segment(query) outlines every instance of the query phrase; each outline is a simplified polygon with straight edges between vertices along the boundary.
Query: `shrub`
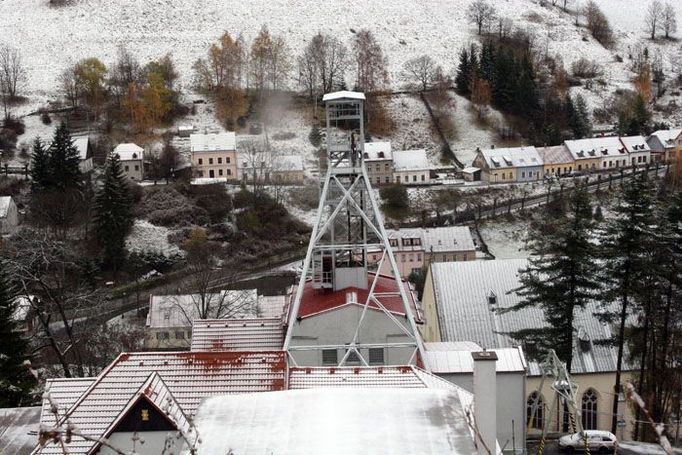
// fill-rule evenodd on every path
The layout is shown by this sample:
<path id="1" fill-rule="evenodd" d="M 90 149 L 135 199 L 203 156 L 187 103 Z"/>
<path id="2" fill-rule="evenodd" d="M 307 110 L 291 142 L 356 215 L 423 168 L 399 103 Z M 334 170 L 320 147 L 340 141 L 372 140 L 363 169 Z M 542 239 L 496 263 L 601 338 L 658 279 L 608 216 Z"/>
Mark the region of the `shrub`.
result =
<path id="1" fill-rule="evenodd" d="M 401 219 L 407 216 L 410 212 L 409 199 L 407 190 L 404 186 L 397 184 L 385 186 L 380 189 L 380 195 L 383 201 L 382 208 L 391 218 Z"/>
<path id="2" fill-rule="evenodd" d="M 50 125 L 52 122 L 51 118 L 48 111 L 44 110 L 42 110 L 42 112 L 40 114 L 40 118 L 43 124 L 46 125 Z"/>
<path id="3" fill-rule="evenodd" d="M 166 186 L 155 187 L 147 188 L 144 195 L 135 210 L 136 216 L 144 218 L 153 224 L 171 227 L 183 227 L 195 225 L 206 225 L 209 221 L 209 217 L 205 209 L 195 205 L 193 201 L 182 194 L 172 187 Z"/>
<path id="4" fill-rule="evenodd" d="M 318 147 L 321 145 L 322 137 L 320 129 L 318 125 L 314 124 L 312 127 L 308 137 L 310 142 L 314 147 Z"/>
<path id="5" fill-rule="evenodd" d="M 312 210 L 317 208 L 319 204 L 319 187 L 315 184 L 312 184 L 297 188 L 292 188 L 289 193 L 289 201 L 295 206 L 305 210 Z"/>
<path id="6" fill-rule="evenodd" d="M 602 71 L 600 66 L 594 61 L 588 59 L 582 56 L 579 60 L 575 61 L 572 65 L 572 72 L 574 77 L 585 78 L 589 79 L 601 75 Z"/>
<path id="7" fill-rule="evenodd" d="M 212 184 L 210 185 L 204 185 L 194 186 L 190 188 L 190 192 L 197 206 L 204 209 L 213 223 L 219 223 L 223 222 L 232 209 L 232 199 L 226 190 L 224 185 L 220 184 Z"/>
<path id="8" fill-rule="evenodd" d="M 18 136 L 24 134 L 25 130 L 25 125 L 22 120 L 12 116 L 5 119 L 3 124 L 4 128 L 12 131 Z"/>

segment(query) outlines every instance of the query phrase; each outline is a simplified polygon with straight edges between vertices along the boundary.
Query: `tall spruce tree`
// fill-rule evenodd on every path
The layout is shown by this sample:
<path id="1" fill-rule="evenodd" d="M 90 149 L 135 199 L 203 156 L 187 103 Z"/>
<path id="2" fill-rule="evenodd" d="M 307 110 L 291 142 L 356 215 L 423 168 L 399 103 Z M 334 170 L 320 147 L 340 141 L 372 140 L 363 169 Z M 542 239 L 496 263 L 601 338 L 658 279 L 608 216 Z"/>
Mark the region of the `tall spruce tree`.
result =
<path id="1" fill-rule="evenodd" d="M 469 95 L 471 91 L 472 71 L 471 62 L 468 49 L 464 48 L 460 54 L 460 55 L 457 73 L 455 80 L 456 87 L 458 93 L 464 96 Z"/>
<path id="2" fill-rule="evenodd" d="M 15 407 L 27 404 L 30 400 L 29 393 L 34 383 L 33 379 L 24 363 L 27 359 L 26 352 L 27 346 L 26 342 L 18 330 L 16 321 L 14 317 L 17 305 L 15 296 L 4 272 L 4 263 L 0 262 L 0 407 Z"/>
<path id="3" fill-rule="evenodd" d="M 574 138 L 579 139 L 587 137 L 591 134 L 592 126 L 589 117 L 589 115 L 585 101 L 582 95 L 577 95 L 574 102 L 568 95 L 567 100 L 567 104 L 566 108 L 569 116 L 568 122 L 574 136 Z"/>
<path id="4" fill-rule="evenodd" d="M 44 189 L 49 188 L 51 184 L 50 159 L 48 151 L 39 137 L 34 140 L 31 158 L 31 176 L 34 189 Z"/>
<path id="5" fill-rule="evenodd" d="M 591 238 L 594 227 L 589 194 L 583 186 L 575 189 L 569 202 L 570 209 L 566 217 L 547 221 L 553 225 L 540 227 L 534 233 L 530 244 L 533 255 L 529 260 L 529 264 L 520 274 L 521 287 L 516 291 L 523 298 L 521 302 L 505 311 L 516 311 L 527 308 L 537 307 L 542 309 L 548 326 L 541 328 L 535 328 L 512 333 L 513 338 L 534 341 L 539 349 L 544 350 L 554 348 L 560 360 L 565 361 L 570 372 L 574 342 L 574 324 L 576 311 L 585 307 L 586 303 L 594 297 L 599 285 L 596 279 L 595 246 Z"/>
<path id="6" fill-rule="evenodd" d="M 603 312 L 601 316 L 608 321 L 616 323 L 617 331 L 613 340 L 618 349 L 614 393 L 619 394 L 621 390 L 621 375 L 623 366 L 626 326 L 628 318 L 635 310 L 635 300 L 639 294 L 641 288 L 647 286 L 648 267 L 650 263 L 648 252 L 650 245 L 649 238 L 653 228 L 654 221 L 651 194 L 652 188 L 646 174 L 642 174 L 625 187 L 615 209 L 615 216 L 609 219 L 601 236 L 601 249 L 603 254 L 602 281 L 605 286 L 600 296 L 603 304 Z M 618 400 L 613 400 L 613 414 L 611 431 L 615 433 L 617 425 Z"/>
<path id="7" fill-rule="evenodd" d="M 107 160 L 102 185 L 95 197 L 95 226 L 99 242 L 102 247 L 104 263 L 115 271 L 119 269 L 125 257 L 125 240 L 132 226 L 133 221 L 132 210 L 132 200 L 129 194 L 129 189 L 124 176 L 119 157 L 115 154 L 111 154 Z"/>
<path id="8" fill-rule="evenodd" d="M 82 176 L 79 168 L 80 158 L 79 153 L 72 140 L 70 132 L 66 124 L 62 122 L 55 132 L 53 141 L 50 147 L 49 169 L 52 183 L 55 189 L 63 191 L 69 189 L 77 188 L 81 184 Z"/>

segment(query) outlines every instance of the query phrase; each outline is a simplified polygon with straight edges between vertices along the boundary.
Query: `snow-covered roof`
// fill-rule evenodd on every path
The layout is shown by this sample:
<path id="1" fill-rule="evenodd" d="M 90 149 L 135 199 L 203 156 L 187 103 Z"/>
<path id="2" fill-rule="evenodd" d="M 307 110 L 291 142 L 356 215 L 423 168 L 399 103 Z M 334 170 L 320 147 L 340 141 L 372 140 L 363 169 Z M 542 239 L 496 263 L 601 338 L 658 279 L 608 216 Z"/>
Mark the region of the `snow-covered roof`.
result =
<path id="1" fill-rule="evenodd" d="M 202 439 L 201 450 L 206 453 L 224 453 L 230 450 L 241 455 L 272 453 L 280 455 L 301 454 L 347 454 L 368 453 L 397 454 L 415 453 L 426 454 L 476 454 L 463 405 L 456 392 L 442 389 L 409 390 L 390 388 L 386 389 L 328 389 L 292 390 L 280 392 L 216 397 L 205 400 L 199 408 L 195 422 Z"/>
<path id="2" fill-rule="evenodd" d="M 141 147 L 133 143 L 123 143 L 116 146 L 113 152 L 118 155 L 121 161 L 141 160 L 143 159 L 144 149 Z"/>
<path id="3" fill-rule="evenodd" d="M 178 408 L 189 418 L 193 416 L 202 399 L 213 396 L 283 390 L 285 383 L 285 352 L 201 352 L 127 353 L 120 354 L 92 383 L 81 395 L 61 421 L 69 420 L 75 427 L 95 438 L 103 437 L 125 410 L 133 398 L 144 392 L 149 384 L 154 391 L 164 389 L 173 396 Z M 68 446 L 69 454 L 87 454 L 96 444 L 75 436 Z M 44 454 L 63 454 L 61 447 L 49 442 L 39 453 Z M 163 386 L 154 381 L 157 377 L 163 381 Z"/>
<path id="4" fill-rule="evenodd" d="M 675 128 L 677 129 L 658 130 L 651 134 L 651 137 L 655 137 L 658 138 L 662 145 L 667 148 L 675 147 L 675 142 L 682 134 L 682 128 Z"/>
<path id="5" fill-rule="evenodd" d="M 204 152 L 227 151 L 236 151 L 236 136 L 234 132 L 222 132 L 224 133 L 194 134 L 190 134 L 190 144 L 191 152 Z"/>
<path id="6" fill-rule="evenodd" d="M 328 93 L 323 96 L 323 102 L 345 99 L 361 100 L 365 100 L 365 96 L 363 92 L 345 91 L 338 91 L 336 92 Z"/>
<path id="7" fill-rule="evenodd" d="M 640 135 L 636 136 L 621 137 L 620 139 L 624 146 L 625 146 L 628 153 L 647 153 L 652 152 L 646 140 L 643 136 Z"/>
<path id="8" fill-rule="evenodd" d="M 0 409 L 0 453 L 5 454 L 26 454 L 31 452 L 36 442 L 36 432 L 38 431 L 40 422 L 40 407 L 21 407 L 17 408 L 10 408 Z"/>
<path id="9" fill-rule="evenodd" d="M 283 327 L 281 318 L 255 318 L 251 319 L 217 319 L 195 320 L 192 325 L 192 334 L 191 351 L 220 351 L 224 350 L 237 351 L 266 351 L 281 350 L 283 345 Z"/>
<path id="10" fill-rule="evenodd" d="M 467 167 L 463 168 L 461 172 L 467 174 L 472 174 L 476 172 L 480 171 L 480 168 L 471 166 L 469 167 Z"/>
<path id="11" fill-rule="evenodd" d="M 520 302 L 522 298 L 513 290 L 520 286 L 519 271 L 528 265 L 527 259 L 432 263 L 431 270 L 440 328 L 443 341 L 473 341 L 485 348 L 492 349 L 515 347 L 520 344 L 506 334 L 519 330 L 546 326 L 543 309 L 535 307 L 501 313 L 497 310 L 508 308 Z M 587 302 L 584 309 L 576 312 L 576 326 L 584 338 L 583 348 L 577 336 L 572 367 L 573 373 L 609 372 L 616 370 L 616 356 L 613 347 L 601 345 L 597 341 L 611 338 L 611 329 L 594 317 L 594 313 L 604 309 L 596 302 Z M 539 375 L 539 366 L 535 361 L 529 361 L 529 374 Z"/>
<path id="12" fill-rule="evenodd" d="M 471 251 L 475 249 L 474 241 L 469 226 L 446 226 L 448 227 L 425 228 L 411 228 L 394 230 L 388 228 L 387 233 L 389 238 L 399 239 L 398 246 L 393 248 L 399 252 L 402 248 L 402 239 L 415 238 L 421 239 L 421 247 L 416 247 L 427 252 Z M 415 249 L 415 247 L 408 247 L 411 249 Z"/>
<path id="13" fill-rule="evenodd" d="M 391 142 L 369 142 L 364 144 L 364 161 L 384 160 L 384 159 L 388 160 L 392 159 L 392 155 Z"/>
<path id="14" fill-rule="evenodd" d="M 72 136 L 72 142 L 74 146 L 78 150 L 80 161 L 88 159 L 88 153 L 89 135 L 83 135 L 81 136 Z"/>
<path id="15" fill-rule="evenodd" d="M 552 164 L 560 164 L 573 163 L 574 159 L 571 153 L 567 147 L 563 145 L 545 147 L 539 148 L 537 150 L 541 157 L 545 165 Z"/>
<path id="16" fill-rule="evenodd" d="M 274 160 L 273 167 L 273 171 L 285 172 L 288 171 L 304 171 L 304 161 L 302 155 L 277 155 Z"/>
<path id="17" fill-rule="evenodd" d="M 394 167 L 395 171 L 425 170 L 429 170 L 431 167 L 428 160 L 426 152 L 423 148 L 416 150 L 393 151 L 393 155 Z"/>
<path id="18" fill-rule="evenodd" d="M 232 318 L 258 317 L 258 297 L 256 288 L 247 290 L 229 290 L 216 293 L 173 295 L 150 295 L 150 304 L 145 327 L 155 328 L 190 327 L 193 320 L 200 318 L 200 309 L 209 309 L 205 313 L 211 317 Z"/>
<path id="19" fill-rule="evenodd" d="M 452 343 L 442 342 L 436 343 L 425 343 L 425 363 L 431 372 L 439 374 L 452 374 L 473 373 L 474 363 L 471 353 L 481 351 L 480 347 L 473 343 L 474 348 L 461 348 L 457 346 L 448 346 Z M 525 374 L 527 367 L 526 361 L 521 348 L 517 347 L 515 348 L 501 348 L 492 350 L 497 354 L 496 371 L 500 373 L 516 372 Z"/>
<path id="20" fill-rule="evenodd" d="M 497 148 L 482 150 L 481 153 L 490 169 L 512 168 L 529 167 L 542 166 L 543 162 L 538 152 L 534 146 L 523 146 L 525 147 L 502 148 Z"/>
<path id="21" fill-rule="evenodd" d="M 55 378 L 46 380 L 45 391 L 44 396 L 43 394 L 40 421 L 46 425 L 55 425 L 55 417 L 53 412 L 51 412 L 52 404 L 56 405 L 56 409 L 59 416 L 64 416 L 78 400 L 82 395 L 94 382 L 96 378 L 87 377 L 85 378 Z"/>
<path id="22" fill-rule="evenodd" d="M 15 308 L 12 317 L 14 321 L 25 321 L 31 308 L 31 300 L 35 297 L 31 295 L 20 295 L 15 298 Z"/>
<path id="23" fill-rule="evenodd" d="M 584 159 L 597 159 L 601 158 L 622 156 L 627 153 L 625 147 L 621 142 L 619 137 L 615 136 L 606 137 L 590 138 L 572 140 L 566 140 L 564 143 L 575 160 Z"/>
<path id="24" fill-rule="evenodd" d="M 7 216 L 9 209 L 10 206 L 12 202 L 12 197 L 10 196 L 4 196 L 0 197 L 0 218 L 3 218 Z"/>

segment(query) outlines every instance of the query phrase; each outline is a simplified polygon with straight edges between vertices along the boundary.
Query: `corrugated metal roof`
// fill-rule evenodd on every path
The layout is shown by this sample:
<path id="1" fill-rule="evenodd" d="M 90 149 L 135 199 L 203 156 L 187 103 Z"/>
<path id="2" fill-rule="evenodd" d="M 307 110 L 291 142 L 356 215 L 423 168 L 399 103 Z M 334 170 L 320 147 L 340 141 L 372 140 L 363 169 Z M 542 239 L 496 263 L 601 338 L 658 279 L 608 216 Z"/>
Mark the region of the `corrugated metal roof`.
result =
<path id="1" fill-rule="evenodd" d="M 202 152 L 225 151 L 236 151 L 236 136 L 234 132 L 226 132 L 222 133 L 200 134 L 190 134 L 190 142 L 191 152 Z"/>
<path id="2" fill-rule="evenodd" d="M 30 453 L 37 441 L 37 436 L 32 432 L 37 432 L 39 428 L 41 407 L 21 407 L 19 408 L 12 408 L 0 409 L 0 453 L 10 455 L 20 455 Z"/>
<path id="3" fill-rule="evenodd" d="M 259 319 L 221 319 L 195 320 L 192 326 L 192 336 L 191 351 L 270 351 L 283 349 L 283 327 L 281 318 Z"/>
<path id="4" fill-rule="evenodd" d="M 474 361 L 471 353 L 482 349 L 474 343 L 471 343 L 475 348 L 453 349 L 446 345 L 451 343 L 425 343 L 425 363 L 433 373 L 473 373 Z M 496 365 L 496 372 L 525 372 L 527 368 L 524 356 L 520 347 L 515 348 L 501 348 L 492 350 L 497 354 L 498 358 Z"/>
<path id="5" fill-rule="evenodd" d="M 289 379 L 289 389 L 305 389 L 327 387 L 379 388 L 424 388 L 426 384 L 416 375 L 414 367 L 409 366 L 394 366 L 390 367 L 324 367 L 290 368 Z"/>
<path id="6" fill-rule="evenodd" d="M 398 171 L 425 170 L 429 170 L 431 167 L 428 160 L 426 152 L 423 148 L 416 150 L 393 151 L 394 170 Z"/>
<path id="7" fill-rule="evenodd" d="M 120 355 L 92 384 L 82 395 L 62 421 L 67 419 L 81 431 L 97 437 L 102 436 L 110 426 L 120 415 L 134 395 L 138 393 L 153 373 L 158 374 L 185 414 L 191 418 L 202 399 L 210 396 L 282 390 L 285 384 L 285 352 L 177 352 L 155 353 L 125 353 Z M 76 437 L 68 447 L 71 454 L 85 454 L 93 447 L 92 443 Z M 39 454 L 62 454 L 61 448 L 49 443 Z"/>
<path id="8" fill-rule="evenodd" d="M 522 300 L 517 293 L 511 291 L 520 287 L 518 271 L 527 265 L 527 259 L 435 263 L 431 265 L 431 269 L 441 331 L 441 338 L 445 341 L 472 341 L 487 349 L 514 347 L 519 344 L 505 334 L 523 329 L 536 328 L 546 324 L 543 311 L 539 308 L 528 308 L 518 311 L 500 314 L 496 309 L 509 308 Z M 574 350 L 573 373 L 584 373 L 616 371 L 616 353 L 614 348 L 597 344 L 596 341 L 611 338 L 611 329 L 596 318 L 593 314 L 602 309 L 597 302 L 589 302 L 584 309 L 576 312 L 575 319 L 576 328 L 580 329 L 590 341 L 588 351 L 580 350 L 577 338 Z M 534 375 L 540 374 L 537 362 L 529 361 L 529 374 Z M 495 295 L 495 304 L 488 303 L 491 292 Z"/>

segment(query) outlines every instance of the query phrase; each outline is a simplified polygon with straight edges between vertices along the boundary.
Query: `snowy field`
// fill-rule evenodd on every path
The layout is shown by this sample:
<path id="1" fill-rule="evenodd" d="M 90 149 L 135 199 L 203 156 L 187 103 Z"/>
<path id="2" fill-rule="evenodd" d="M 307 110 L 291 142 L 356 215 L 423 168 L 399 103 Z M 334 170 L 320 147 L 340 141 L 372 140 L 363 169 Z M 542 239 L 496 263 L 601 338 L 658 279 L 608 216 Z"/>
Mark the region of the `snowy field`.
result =
<path id="1" fill-rule="evenodd" d="M 46 0 L 0 0 L 0 41 L 19 48 L 24 56 L 29 72 L 28 89 L 34 96 L 44 96 L 55 89 L 57 76 L 67 64 L 86 57 L 96 56 L 106 63 L 114 61 L 118 45 L 126 46 L 142 60 L 154 59 L 170 52 L 177 61 L 184 85 L 191 83 L 191 65 L 224 30 L 252 40 L 262 24 L 267 24 L 273 33 L 285 36 L 292 50 L 297 54 L 316 30 L 329 32 L 346 41 L 353 37 L 352 29 L 369 28 L 379 37 L 388 56 L 393 82 L 400 82 L 400 69 L 408 58 L 427 53 L 446 68 L 452 68 L 462 47 L 476 41 L 475 28 L 466 21 L 466 8 L 471 0 L 395 0 L 391 2 L 363 2 L 356 0 L 276 0 L 243 2 L 172 0 L 76 0 L 74 7 L 50 8 Z M 611 52 L 604 49 L 590 38 L 583 42 L 586 30 L 574 27 L 572 16 L 554 8 L 539 6 L 539 0 L 498 0 L 494 3 L 500 14 L 513 20 L 514 25 L 535 33 L 540 47 L 549 53 L 561 55 L 567 66 L 582 56 L 590 56 L 600 62 L 610 62 L 606 77 L 615 83 L 628 81 L 622 68 L 627 62 L 616 65 Z M 598 0 L 612 22 L 618 38 L 626 46 L 644 35 L 642 20 L 647 2 L 639 0 Z M 679 44 L 669 45 L 671 54 L 680 55 Z M 672 1 L 676 6 L 682 16 L 682 2 Z"/>
<path id="2" fill-rule="evenodd" d="M 137 219 L 126 241 L 126 248 L 132 252 L 150 252 L 160 253 L 168 257 L 175 255 L 184 255 L 184 251 L 172 244 L 168 240 L 168 235 L 172 232 L 168 228 L 154 225 L 145 220 Z"/>

